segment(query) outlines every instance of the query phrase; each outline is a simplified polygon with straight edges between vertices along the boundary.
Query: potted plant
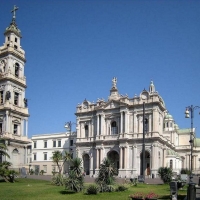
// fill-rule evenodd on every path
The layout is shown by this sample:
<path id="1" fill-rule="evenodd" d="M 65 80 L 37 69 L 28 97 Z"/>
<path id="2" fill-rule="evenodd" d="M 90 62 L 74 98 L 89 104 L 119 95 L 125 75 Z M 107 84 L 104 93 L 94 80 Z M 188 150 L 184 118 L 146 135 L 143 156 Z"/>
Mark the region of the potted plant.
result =
<path id="1" fill-rule="evenodd" d="M 157 200 L 158 199 L 158 195 L 152 192 L 151 192 L 147 194 L 145 199 L 148 200 Z"/>
<path id="2" fill-rule="evenodd" d="M 145 198 L 145 194 L 140 192 L 137 192 L 128 196 L 133 200 L 144 200 Z"/>

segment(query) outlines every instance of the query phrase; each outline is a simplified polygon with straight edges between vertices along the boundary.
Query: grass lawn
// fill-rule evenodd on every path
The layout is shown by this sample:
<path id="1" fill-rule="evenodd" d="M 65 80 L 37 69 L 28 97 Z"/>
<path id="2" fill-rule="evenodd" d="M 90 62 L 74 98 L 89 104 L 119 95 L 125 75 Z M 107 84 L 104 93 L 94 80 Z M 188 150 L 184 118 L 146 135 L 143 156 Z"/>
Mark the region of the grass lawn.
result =
<path id="1" fill-rule="evenodd" d="M 17 179 L 15 183 L 0 182 L 0 199 L 3 200 L 60 200 L 64 199 L 69 200 L 73 199 L 74 200 L 85 200 L 83 199 L 92 200 L 97 200 L 101 199 L 110 200 L 129 200 L 128 196 L 136 192 L 141 192 L 145 193 L 152 192 L 156 193 L 161 197 L 158 199 L 170 199 L 169 195 L 170 193 L 169 185 L 154 185 L 142 184 L 138 184 L 138 186 L 130 186 L 128 190 L 123 192 L 101 193 L 97 195 L 87 195 L 83 193 L 85 192 L 79 193 L 71 193 L 66 191 L 63 186 L 55 186 L 51 185 L 49 181 L 36 180 L 32 179 Z M 187 191 L 186 192 L 186 186 L 181 190 L 179 191 L 179 195 L 178 199 L 182 200 L 185 196 Z M 89 184 L 86 184 L 86 188 L 87 186 Z"/>

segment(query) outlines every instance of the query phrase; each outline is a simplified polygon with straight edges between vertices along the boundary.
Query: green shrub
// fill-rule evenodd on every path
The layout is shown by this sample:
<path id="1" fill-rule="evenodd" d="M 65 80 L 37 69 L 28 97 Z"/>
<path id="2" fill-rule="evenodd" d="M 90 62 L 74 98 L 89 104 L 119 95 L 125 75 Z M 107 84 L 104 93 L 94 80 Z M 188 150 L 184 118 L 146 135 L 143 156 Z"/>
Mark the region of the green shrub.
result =
<path id="1" fill-rule="evenodd" d="M 189 175 L 190 174 L 190 170 L 187 168 L 182 168 L 180 172 L 182 174 L 188 174 Z"/>
<path id="2" fill-rule="evenodd" d="M 99 189 L 98 185 L 94 184 L 92 184 L 88 186 L 86 194 L 87 192 L 88 195 L 93 194 L 98 194 L 99 193 Z"/>
<path id="3" fill-rule="evenodd" d="M 53 176 L 52 179 L 51 183 L 54 185 L 61 186 L 63 186 L 65 183 L 66 179 L 63 175 L 57 174 Z"/>
<path id="4" fill-rule="evenodd" d="M 129 188 L 124 185 L 118 185 L 116 189 L 114 190 L 118 192 L 120 191 L 124 191 L 129 190 L 127 189 Z"/>
<path id="5" fill-rule="evenodd" d="M 173 174 L 172 169 L 168 167 L 160 167 L 158 170 L 158 174 L 163 181 L 164 183 L 168 183 L 171 182 Z"/>

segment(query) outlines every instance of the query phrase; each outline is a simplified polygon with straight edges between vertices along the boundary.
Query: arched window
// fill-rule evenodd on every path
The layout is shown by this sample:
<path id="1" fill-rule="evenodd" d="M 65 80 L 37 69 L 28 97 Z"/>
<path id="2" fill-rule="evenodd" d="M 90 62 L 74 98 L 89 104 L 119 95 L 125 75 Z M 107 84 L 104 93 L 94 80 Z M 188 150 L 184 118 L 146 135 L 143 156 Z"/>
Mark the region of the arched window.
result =
<path id="1" fill-rule="evenodd" d="M 170 163 L 170 168 L 173 169 L 173 160 L 171 158 Z"/>
<path id="2" fill-rule="evenodd" d="M 115 121 L 114 120 L 111 124 L 111 134 L 117 134 L 117 125 Z"/>
<path id="3" fill-rule="evenodd" d="M 19 64 L 17 63 L 15 63 L 15 76 L 18 77 L 19 77 Z"/>
<path id="4" fill-rule="evenodd" d="M 88 125 L 85 125 L 85 137 L 88 137 L 89 135 L 89 130 Z"/>
<path id="5" fill-rule="evenodd" d="M 17 154 L 20 152 L 16 149 L 14 149 L 12 153 Z"/>
<path id="6" fill-rule="evenodd" d="M 169 126 L 168 121 L 166 124 L 167 129 Z"/>

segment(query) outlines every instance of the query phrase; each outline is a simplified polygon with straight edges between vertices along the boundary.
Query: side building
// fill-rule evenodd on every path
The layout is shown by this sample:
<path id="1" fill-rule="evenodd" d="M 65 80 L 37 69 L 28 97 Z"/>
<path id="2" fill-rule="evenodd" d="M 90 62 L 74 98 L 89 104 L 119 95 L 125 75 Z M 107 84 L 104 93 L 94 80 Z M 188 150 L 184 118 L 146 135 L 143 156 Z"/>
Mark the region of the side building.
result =
<path id="1" fill-rule="evenodd" d="M 69 132 L 67 133 L 61 133 L 47 134 L 33 135 L 31 139 L 32 139 L 32 161 L 29 167 L 37 174 L 41 172 L 39 171 L 44 170 L 45 174 L 46 175 L 52 175 L 52 172 L 58 172 L 58 171 L 56 164 L 52 161 L 53 152 L 56 151 L 60 151 L 63 153 L 66 151 L 70 153 L 71 153 L 72 157 L 76 157 L 75 148 L 76 137 L 76 133 L 74 132 L 70 134 Z M 69 169 L 69 163 L 66 163 L 63 168 L 63 173 L 68 173 Z"/>
<path id="2" fill-rule="evenodd" d="M 107 157 L 113 160 L 118 171 L 118 177 L 135 177 L 143 174 L 142 165 L 143 128 L 143 122 L 145 129 L 145 176 L 152 177 L 156 177 L 158 172 L 159 167 L 168 167 L 172 168 L 174 172 L 179 173 L 182 168 L 186 168 L 190 169 L 190 129 L 180 129 L 172 117 L 168 112 L 164 101 L 155 88 L 153 82 L 150 83 L 149 90 L 143 90 L 139 95 L 129 99 L 128 95 L 120 95 L 117 86 L 117 79 L 113 77 L 112 86 L 107 102 L 103 99 L 98 99 L 95 104 L 85 99 L 82 103 L 77 106 L 76 114 L 77 120 L 77 138 L 76 143 L 77 155 L 83 159 L 83 167 L 87 175 L 94 176 L 98 174 L 100 164 Z M 195 143 L 193 155 L 193 172 L 198 173 L 200 166 L 200 150 L 199 139 L 195 137 Z"/>
<path id="3" fill-rule="evenodd" d="M 6 29 L 4 33 L 5 37 L 5 42 L 0 48 L 0 137 L 3 138 L 8 148 L 7 152 L 10 156 L 10 158 L 0 155 L 0 162 L 4 161 L 8 161 L 12 163 L 12 168 L 18 170 L 23 167 L 28 167 L 27 150 L 27 145 L 32 142 L 28 138 L 28 119 L 29 115 L 28 108 L 28 104 L 27 100 L 25 96 L 26 87 L 26 79 L 24 71 L 26 61 L 25 56 L 25 52 L 22 48 L 20 43 L 22 38 L 21 33 L 17 26 L 16 21 L 16 12 L 17 8 L 14 6 L 12 20 L 10 24 Z"/>

